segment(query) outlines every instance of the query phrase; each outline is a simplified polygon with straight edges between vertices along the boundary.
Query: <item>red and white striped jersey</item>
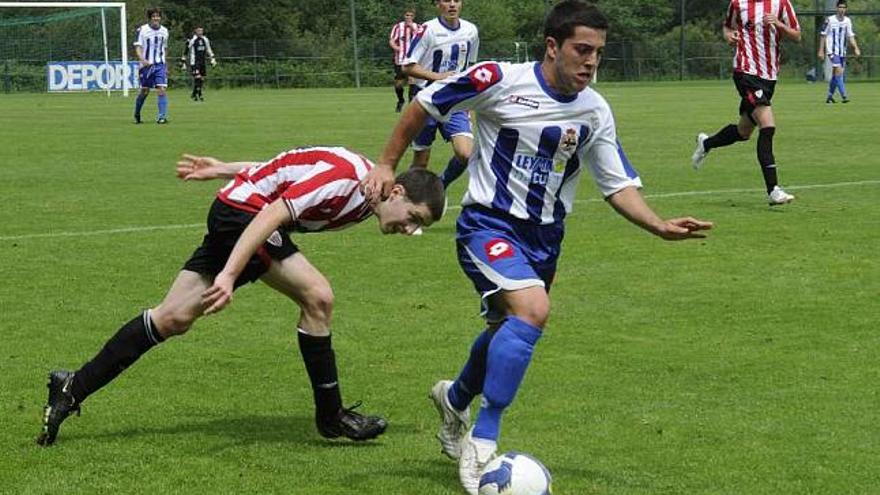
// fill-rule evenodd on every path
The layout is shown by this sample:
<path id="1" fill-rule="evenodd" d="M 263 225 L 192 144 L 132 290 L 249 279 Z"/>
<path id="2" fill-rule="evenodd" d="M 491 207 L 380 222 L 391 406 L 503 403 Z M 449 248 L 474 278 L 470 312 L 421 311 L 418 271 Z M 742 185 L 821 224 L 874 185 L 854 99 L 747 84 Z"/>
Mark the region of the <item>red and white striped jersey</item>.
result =
<path id="1" fill-rule="evenodd" d="M 781 36 L 775 26 L 765 26 L 762 21 L 765 14 L 774 14 L 783 23 L 792 29 L 799 29 L 799 24 L 794 10 L 789 0 L 731 0 L 725 22 L 727 28 L 737 31 L 739 35 L 733 66 L 736 71 L 770 80 L 776 80 L 778 75 Z"/>
<path id="2" fill-rule="evenodd" d="M 270 161 L 240 170 L 233 180 L 218 191 L 218 198 L 232 207 L 252 213 L 257 213 L 280 197 L 289 208 L 293 222 L 293 231 L 308 232 L 342 229 L 357 223 L 372 215 L 372 210 L 359 189 L 359 184 L 374 164 L 361 155 L 341 147 L 311 147 L 291 150 L 280 154 Z"/>
<path id="3" fill-rule="evenodd" d="M 408 24 L 404 21 L 400 21 L 393 26 L 390 35 L 389 39 L 394 42 L 401 48 L 393 54 L 394 65 L 401 65 L 410 49 L 412 40 L 419 28 L 419 24 L 415 22 Z"/>

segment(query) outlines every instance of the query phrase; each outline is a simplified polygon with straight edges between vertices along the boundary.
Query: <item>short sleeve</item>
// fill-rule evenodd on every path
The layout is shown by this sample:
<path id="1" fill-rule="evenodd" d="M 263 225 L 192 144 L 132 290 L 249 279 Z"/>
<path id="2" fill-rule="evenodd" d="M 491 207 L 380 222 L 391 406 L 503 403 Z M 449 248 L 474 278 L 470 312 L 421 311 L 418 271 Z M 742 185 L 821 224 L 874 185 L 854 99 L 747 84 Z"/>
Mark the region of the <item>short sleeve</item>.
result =
<path id="1" fill-rule="evenodd" d="M 441 81 L 437 81 L 418 93 L 417 98 L 422 107 L 435 119 L 445 122 L 451 114 L 458 110 L 471 109 L 477 108 L 480 103 L 487 100 L 498 91 L 504 76 L 501 64 L 493 62 L 486 62 L 477 65 L 462 73 L 453 75 Z"/>
<path id="2" fill-rule="evenodd" d="M 590 172 L 597 186 L 604 197 L 610 196 L 626 187 L 642 187 L 641 179 L 630 163 L 617 138 L 614 118 L 607 105 L 600 121 L 600 126 L 597 130 L 592 142 L 588 144 L 587 157 Z"/>

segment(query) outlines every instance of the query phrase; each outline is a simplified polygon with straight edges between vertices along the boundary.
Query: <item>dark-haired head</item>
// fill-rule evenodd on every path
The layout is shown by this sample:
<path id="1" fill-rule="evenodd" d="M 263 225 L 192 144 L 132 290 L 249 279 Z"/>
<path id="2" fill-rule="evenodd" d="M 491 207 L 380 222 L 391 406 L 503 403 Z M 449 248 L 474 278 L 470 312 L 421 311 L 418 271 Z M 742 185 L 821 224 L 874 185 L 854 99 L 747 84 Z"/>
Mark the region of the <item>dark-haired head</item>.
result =
<path id="1" fill-rule="evenodd" d="M 578 0 L 564 0 L 553 7 L 545 20 L 544 33 L 545 38 L 552 37 L 560 45 L 574 34 L 576 27 L 581 26 L 598 30 L 607 31 L 609 27 L 608 18 L 594 5 Z"/>

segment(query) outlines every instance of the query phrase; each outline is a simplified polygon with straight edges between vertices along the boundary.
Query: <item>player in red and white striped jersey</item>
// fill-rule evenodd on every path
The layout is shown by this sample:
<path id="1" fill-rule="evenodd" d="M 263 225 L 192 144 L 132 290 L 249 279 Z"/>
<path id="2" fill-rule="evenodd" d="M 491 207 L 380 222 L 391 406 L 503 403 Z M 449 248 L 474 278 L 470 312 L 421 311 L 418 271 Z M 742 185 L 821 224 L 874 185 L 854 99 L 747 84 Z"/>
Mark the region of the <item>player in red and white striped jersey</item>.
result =
<path id="1" fill-rule="evenodd" d="M 710 150 L 749 139 L 756 126 L 760 128 L 757 146 L 757 155 L 764 179 L 770 205 L 786 204 L 795 198 L 779 187 L 773 145 L 776 126 L 771 104 L 780 66 L 780 44 L 784 39 L 800 42 L 801 32 L 795 12 L 789 0 L 731 0 L 723 28 L 725 40 L 732 46 L 736 47 L 733 78 L 737 90 L 741 97 L 739 123 L 727 125 L 711 137 L 703 133 L 697 135 L 697 145 L 692 158 L 694 168 L 700 168 Z"/>
<path id="2" fill-rule="evenodd" d="M 84 400 L 116 377 L 150 349 L 170 337 L 185 333 L 200 316 L 218 311 L 231 301 L 233 289 L 258 279 L 292 299 L 302 310 L 296 325 L 299 346 L 312 386 L 316 410 L 316 425 L 320 434 L 328 439 L 342 436 L 355 440 L 367 440 L 382 434 L 387 426 L 383 417 L 363 416 L 342 405 L 330 332 L 333 292 L 326 278 L 306 259 L 289 237 L 288 231 L 309 232 L 346 228 L 375 214 L 382 232 L 408 234 L 441 218 L 445 205 L 445 193 L 439 177 L 425 170 L 412 170 L 397 177 L 394 193 L 387 200 L 370 204 L 358 187 L 374 164 L 359 154 L 340 147 L 315 147 L 290 150 L 265 163 L 244 162 L 224 163 L 214 158 L 185 155 L 177 165 L 177 175 L 184 180 L 233 179 L 218 192 L 207 218 L 208 231 L 200 245 L 185 264 L 162 302 L 124 324 L 93 359 L 74 372 L 62 370 L 50 372 L 49 397 L 44 412 L 43 431 L 37 440 L 42 446 L 54 443 L 61 422 L 78 409 Z"/>
<path id="3" fill-rule="evenodd" d="M 420 27 L 418 23 L 414 22 L 415 12 L 413 9 L 407 9 L 404 13 L 404 20 L 396 23 L 392 28 L 389 38 L 389 45 L 393 51 L 394 79 L 394 86 L 397 99 L 396 112 L 400 112 L 404 105 L 403 90 L 404 82 L 410 79 L 402 70 L 402 65 L 410 49 L 413 38 Z M 411 101 L 414 95 L 416 87 L 410 80 L 408 95 L 408 100 Z"/>

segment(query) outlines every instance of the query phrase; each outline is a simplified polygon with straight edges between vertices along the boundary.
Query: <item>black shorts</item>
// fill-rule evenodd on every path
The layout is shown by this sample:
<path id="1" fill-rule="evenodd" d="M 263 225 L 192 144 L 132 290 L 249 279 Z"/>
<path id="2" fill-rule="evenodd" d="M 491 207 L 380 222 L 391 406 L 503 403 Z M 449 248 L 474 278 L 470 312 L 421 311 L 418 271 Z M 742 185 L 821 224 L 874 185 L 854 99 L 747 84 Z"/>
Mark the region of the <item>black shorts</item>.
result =
<path id="1" fill-rule="evenodd" d="M 403 73 L 402 66 L 395 64 L 393 64 L 394 68 L 394 79 L 397 80 L 402 80 L 407 78 L 408 76 L 407 75 Z"/>
<path id="2" fill-rule="evenodd" d="M 194 78 L 199 75 L 203 77 L 203 78 L 207 76 L 207 64 L 203 63 L 195 63 L 191 68 L 191 72 Z"/>
<path id="3" fill-rule="evenodd" d="M 741 97 L 741 101 L 739 111 L 740 115 L 746 115 L 752 120 L 751 113 L 759 106 L 771 106 L 771 101 L 774 93 L 776 82 L 740 72 L 734 72 L 733 79 L 737 90 Z"/>
<path id="4" fill-rule="evenodd" d="M 215 199 L 208 214 L 207 223 L 208 232 L 204 237 L 202 244 L 193 253 L 189 260 L 184 264 L 183 269 L 213 277 L 222 271 L 237 241 L 247 226 L 256 215 L 232 207 L 218 199 Z M 248 262 L 245 268 L 235 283 L 236 287 L 255 281 L 267 271 L 272 260 L 280 261 L 289 257 L 299 251 L 286 232 L 280 230 L 273 233 Z"/>

